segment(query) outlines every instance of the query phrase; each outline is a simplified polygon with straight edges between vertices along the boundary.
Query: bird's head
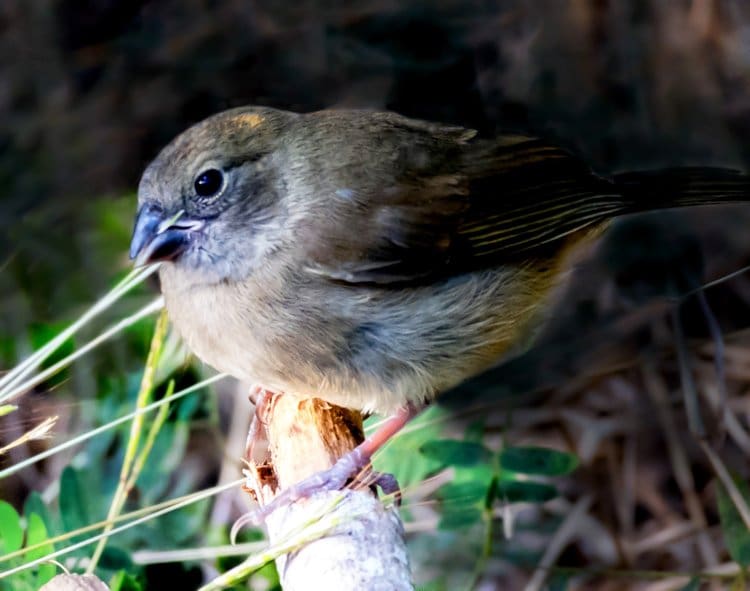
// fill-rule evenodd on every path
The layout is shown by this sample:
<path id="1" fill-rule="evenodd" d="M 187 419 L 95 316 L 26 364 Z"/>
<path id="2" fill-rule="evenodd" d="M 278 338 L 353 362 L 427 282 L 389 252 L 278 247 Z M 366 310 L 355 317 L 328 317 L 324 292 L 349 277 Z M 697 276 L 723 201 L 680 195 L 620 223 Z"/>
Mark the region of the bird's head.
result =
<path id="1" fill-rule="evenodd" d="M 139 265 L 162 261 L 203 273 L 208 282 L 246 276 L 255 264 L 273 248 L 284 220 L 280 190 L 281 152 L 278 148 L 284 131 L 298 115 L 261 107 L 245 107 L 219 113 L 191 127 L 171 142 L 145 170 L 138 188 L 138 208 L 129 255 Z"/>

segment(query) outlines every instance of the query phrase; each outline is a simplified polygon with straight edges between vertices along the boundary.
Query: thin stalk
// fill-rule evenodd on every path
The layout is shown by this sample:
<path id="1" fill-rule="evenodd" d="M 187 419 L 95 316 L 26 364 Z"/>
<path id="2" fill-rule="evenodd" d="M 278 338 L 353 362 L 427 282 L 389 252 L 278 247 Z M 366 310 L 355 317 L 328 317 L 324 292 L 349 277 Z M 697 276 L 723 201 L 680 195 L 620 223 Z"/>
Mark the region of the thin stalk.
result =
<path id="1" fill-rule="evenodd" d="M 176 562 L 191 562 L 208 560 L 213 561 L 222 557 L 246 556 L 263 550 L 269 544 L 265 541 L 259 541 L 230 545 L 222 545 L 211 547 L 188 548 L 176 550 L 143 550 L 134 552 L 132 556 L 133 563 L 140 565 L 160 564 Z"/>
<path id="2" fill-rule="evenodd" d="M 494 513 L 491 506 L 483 509 L 483 519 L 485 523 L 485 528 L 481 553 L 476 562 L 473 571 L 469 585 L 468 584 L 466 589 L 473 590 L 478 588 L 487 563 L 492 554 L 493 526 Z"/>
<path id="3" fill-rule="evenodd" d="M 236 481 L 219 486 L 187 496 L 184 501 L 174 504 L 169 507 L 115 528 L 108 532 L 99 534 L 88 539 L 51 553 L 17 567 L 0 572 L 0 580 L 29 569 L 56 558 L 70 553 L 106 537 L 110 537 L 131 528 L 168 513 L 217 494 L 236 486 Z M 45 540 L 45 544 L 49 544 L 50 540 Z"/>
<path id="4" fill-rule="evenodd" d="M 147 461 L 156 439 L 168 416 L 170 408 L 166 403 L 158 409 L 157 415 L 151 425 L 145 442 L 138 455 L 133 465 L 126 487 L 126 496 L 130 493 L 134 487 L 137 480 Z M 166 392 L 166 397 L 173 394 L 175 386 L 174 380 L 170 380 Z"/>
<path id="5" fill-rule="evenodd" d="M 202 587 L 197 591 L 215 591 L 229 587 L 244 580 L 253 572 L 282 555 L 291 553 L 302 546 L 324 537 L 333 531 L 342 523 L 341 518 L 330 512 L 345 498 L 343 494 L 334 497 L 331 502 L 326 504 L 321 512 L 312 516 L 298 527 L 289 532 L 283 539 L 269 547 L 264 551 L 250 557 L 235 567 L 229 570 Z M 351 519 L 356 519 L 358 515 L 352 515 Z"/>
<path id="6" fill-rule="evenodd" d="M 571 509 L 547 545 L 537 568 L 529 581 L 524 588 L 524 591 L 537 591 L 543 588 L 544 583 L 556 560 L 576 533 L 582 519 L 587 512 L 593 501 L 592 497 L 587 495 L 579 499 Z"/>
<path id="7" fill-rule="evenodd" d="M 8 561 L 33 551 L 37 549 L 51 544 L 53 545 L 92 531 L 105 527 L 108 523 L 105 519 L 100 521 L 42 541 L 7 554 L 0 556 L 0 563 Z M 126 521 L 143 516 L 148 516 L 165 508 L 170 507 L 185 500 L 193 498 L 196 493 L 189 493 L 189 494 L 165 501 L 143 508 L 119 515 L 114 520 L 115 523 Z M 239 486 L 247 480 L 242 478 L 233 481 L 230 485 Z M 215 489 L 211 488 L 200 492 L 207 493 Z M 222 488 L 220 492 L 226 489 Z"/>
<path id="8" fill-rule="evenodd" d="M 142 415 L 218 381 L 225 378 L 228 374 L 218 374 L 199 382 L 172 395 L 155 402 L 96 428 L 88 431 L 43 452 L 39 453 L 0 471 L 0 480 L 18 472 L 23 469 L 33 464 L 109 430 L 131 420 L 135 417 Z"/>
<path id="9" fill-rule="evenodd" d="M 0 448 L 0 457 L 10 450 L 31 440 L 37 440 L 47 437 L 49 432 L 54 426 L 59 416 L 51 416 L 46 418 L 43 422 L 29 430 L 19 437 L 8 444 Z"/>
<path id="10" fill-rule="evenodd" d="M 725 465 L 716 452 L 704 441 L 699 441 L 699 444 L 706 455 L 716 475 L 728 494 L 739 514 L 746 528 L 750 529 L 750 509 L 741 492 L 735 483 Z"/>
<path id="11" fill-rule="evenodd" d="M 699 291 L 697 297 L 705 317 L 707 326 L 713 342 L 714 348 L 714 359 L 716 379 L 716 384 L 719 396 L 719 404 L 718 406 L 723 418 L 723 424 L 730 420 L 731 411 L 727 403 L 728 399 L 725 365 L 725 349 L 724 340 L 720 326 L 709 304 L 704 291 Z"/>
<path id="12" fill-rule="evenodd" d="M 684 403 L 690 431 L 699 439 L 706 439 L 706 430 L 701 415 L 697 391 L 692 376 L 690 368 L 690 355 L 687 347 L 680 316 L 679 306 L 675 306 L 671 312 L 675 343 Z"/>
<path id="13" fill-rule="evenodd" d="M 113 497 L 107 517 L 108 524 L 103 533 L 109 532 L 113 526 L 112 521 L 120 512 L 132 487 L 132 481 L 133 477 L 137 478 L 137 473 L 133 473 L 133 465 L 136 461 L 146 417 L 141 414 L 134 417 L 131 426 L 128 441 L 121 468 L 118 485 Z M 161 355 L 167 331 L 168 321 L 166 313 L 162 311 L 155 327 L 148 356 L 136 401 L 136 409 L 143 409 L 151 402 L 154 388 L 154 379 Z M 107 543 L 107 537 L 100 540 L 96 547 L 86 570 L 86 574 L 92 574 L 95 569 Z M 168 407 L 164 406 L 160 410 L 160 414 Z"/>
<path id="14" fill-rule="evenodd" d="M 0 417 L 1 417 L 16 411 L 18 408 L 18 406 L 10 404 L 3 404 L 5 405 L 0 405 Z"/>
<path id="15" fill-rule="evenodd" d="M 132 271 L 111 290 L 100 299 L 80 317 L 25 360 L 16 366 L 0 379 L 0 391 L 7 390 L 15 386 L 44 361 L 79 330 L 94 318 L 109 307 L 131 289 L 143 281 L 157 269 L 159 265 L 153 265 L 143 269 L 139 268 Z M 0 402 L 6 401 L 7 396 L 0 396 Z"/>
<path id="16" fill-rule="evenodd" d="M 45 370 L 26 381 L 13 387 L 12 385 L 0 394 L 0 400 L 9 400 L 29 390 L 57 373 L 105 341 L 144 318 L 162 309 L 164 305 L 163 297 L 159 297 L 146 306 L 113 325 L 101 334 Z"/>

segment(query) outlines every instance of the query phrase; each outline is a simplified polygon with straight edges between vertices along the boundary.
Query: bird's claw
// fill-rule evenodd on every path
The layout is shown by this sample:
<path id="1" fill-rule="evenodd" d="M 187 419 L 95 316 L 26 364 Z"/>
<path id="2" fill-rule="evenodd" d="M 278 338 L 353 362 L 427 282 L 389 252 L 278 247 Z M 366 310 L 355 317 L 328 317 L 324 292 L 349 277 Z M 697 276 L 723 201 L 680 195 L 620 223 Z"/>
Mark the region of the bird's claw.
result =
<path id="1" fill-rule="evenodd" d="M 341 457 L 331 468 L 314 474 L 291 486 L 281 492 L 269 503 L 240 517 L 233 526 L 231 537 L 233 542 L 239 529 L 247 525 L 259 526 L 273 513 L 278 509 L 300 500 L 309 498 L 318 493 L 343 490 L 351 479 L 353 489 L 376 485 L 380 487 L 384 494 L 394 497 L 396 504 L 400 504 L 401 494 L 399 485 L 394 475 L 370 470 L 370 459 L 359 447 L 355 449 Z"/>

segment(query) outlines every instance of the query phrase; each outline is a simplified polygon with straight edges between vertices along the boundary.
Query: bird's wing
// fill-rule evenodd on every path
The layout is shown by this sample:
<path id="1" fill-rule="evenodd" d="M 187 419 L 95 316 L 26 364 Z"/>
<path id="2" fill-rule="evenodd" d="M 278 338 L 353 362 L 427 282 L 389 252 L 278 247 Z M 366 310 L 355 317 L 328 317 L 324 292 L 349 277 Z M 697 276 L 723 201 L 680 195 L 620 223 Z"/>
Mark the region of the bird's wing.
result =
<path id="1" fill-rule="evenodd" d="M 494 140 L 474 140 L 471 133 L 446 127 L 442 136 L 435 139 L 435 128 L 426 134 L 418 127 L 408 138 L 401 138 L 400 145 L 409 145 L 391 165 L 395 168 L 391 185 L 376 187 L 363 181 L 361 194 L 344 194 L 349 202 L 339 206 L 335 202 L 317 227 L 309 228 L 317 235 L 308 251 L 309 271 L 335 280 L 353 283 L 391 283 L 418 282 L 434 276 L 448 276 L 469 270 L 493 267 L 537 256 L 546 248 L 553 252 L 560 240 L 577 231 L 609 219 L 623 210 L 622 199 L 611 183 L 593 174 L 585 165 L 565 151 L 535 138 L 520 136 L 507 136 Z M 376 164 L 365 162 L 355 163 L 365 169 Z M 385 147 L 390 145 L 386 134 L 381 134 Z"/>
<path id="2" fill-rule="evenodd" d="M 494 264 L 531 256 L 543 249 L 578 231 L 598 224 L 624 212 L 626 208 L 620 190 L 611 182 L 595 174 L 582 162 L 564 150 L 536 138 L 515 136 L 480 146 L 466 155 L 465 167 L 468 171 L 469 197 L 471 205 L 466 217 L 457 225 L 457 242 L 463 244 L 469 257 Z"/>

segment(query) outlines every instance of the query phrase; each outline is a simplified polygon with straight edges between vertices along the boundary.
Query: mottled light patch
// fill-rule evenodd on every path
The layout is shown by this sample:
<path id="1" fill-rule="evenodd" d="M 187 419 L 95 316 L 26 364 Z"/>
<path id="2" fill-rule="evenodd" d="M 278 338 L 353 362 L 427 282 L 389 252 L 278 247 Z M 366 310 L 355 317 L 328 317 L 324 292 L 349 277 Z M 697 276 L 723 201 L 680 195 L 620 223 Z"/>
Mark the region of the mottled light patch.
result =
<path id="1" fill-rule="evenodd" d="M 510 146 L 522 143 L 533 141 L 535 139 L 528 136 L 518 135 L 513 135 L 510 134 L 501 136 L 496 140 L 498 146 Z"/>
<path id="2" fill-rule="evenodd" d="M 354 197 L 355 193 L 353 189 L 347 188 L 340 188 L 335 191 L 335 194 L 343 199 L 350 200 Z"/>
<path id="3" fill-rule="evenodd" d="M 240 115 L 236 117 L 236 122 L 241 125 L 247 126 L 251 128 L 257 127 L 259 125 L 264 122 L 264 118 L 262 115 L 255 113 L 246 113 Z"/>

